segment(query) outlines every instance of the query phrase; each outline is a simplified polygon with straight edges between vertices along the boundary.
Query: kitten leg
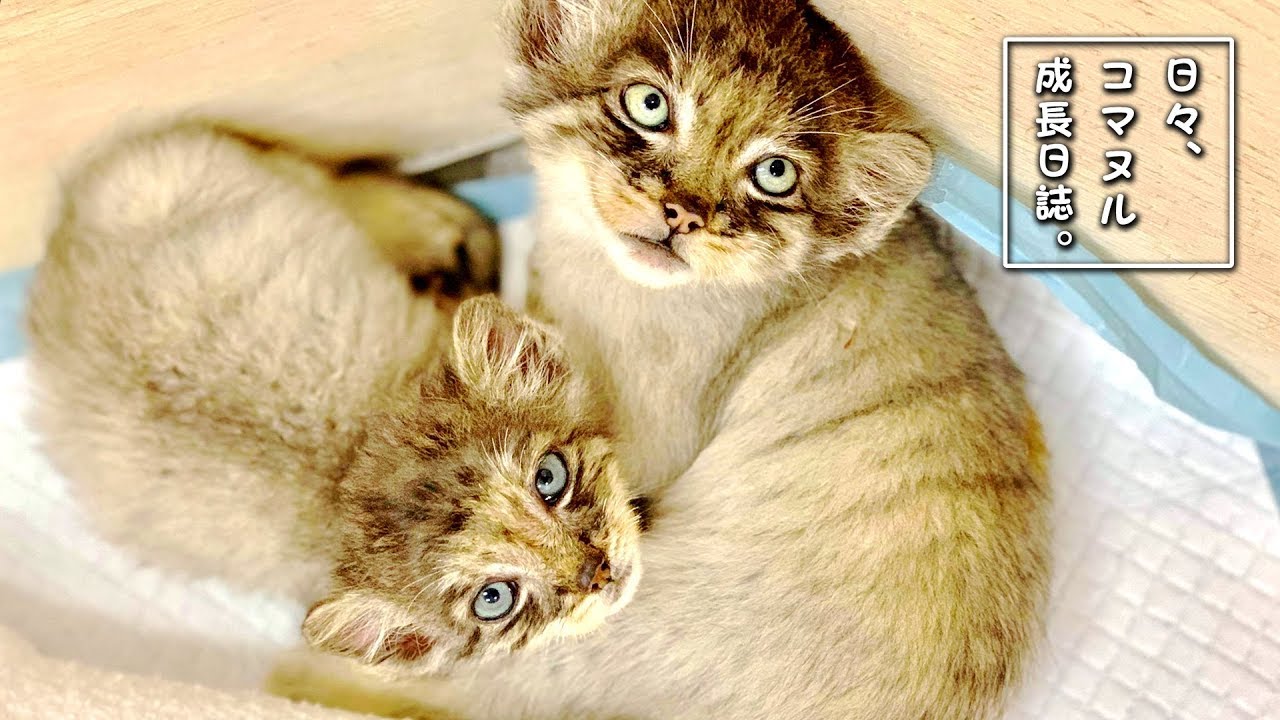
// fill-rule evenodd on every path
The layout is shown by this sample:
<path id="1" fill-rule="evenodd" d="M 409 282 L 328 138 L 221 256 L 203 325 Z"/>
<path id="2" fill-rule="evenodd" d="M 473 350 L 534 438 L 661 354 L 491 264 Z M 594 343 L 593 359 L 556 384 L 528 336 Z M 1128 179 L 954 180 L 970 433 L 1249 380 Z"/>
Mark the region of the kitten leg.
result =
<path id="1" fill-rule="evenodd" d="M 434 707 L 422 700 L 419 693 L 410 688 L 402 688 L 362 672 L 350 661 L 304 649 L 287 653 L 272 671 L 264 685 L 268 693 L 294 701 L 312 703 L 327 707 L 381 717 L 409 720 L 462 720 L 459 716 Z"/>

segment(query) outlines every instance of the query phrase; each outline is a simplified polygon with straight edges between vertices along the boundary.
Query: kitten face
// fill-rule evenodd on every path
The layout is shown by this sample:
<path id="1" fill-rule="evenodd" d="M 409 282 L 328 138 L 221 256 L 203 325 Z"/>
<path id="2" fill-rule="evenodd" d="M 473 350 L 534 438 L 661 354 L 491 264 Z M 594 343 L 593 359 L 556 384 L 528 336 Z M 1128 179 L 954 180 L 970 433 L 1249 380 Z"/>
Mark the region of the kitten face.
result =
<path id="1" fill-rule="evenodd" d="M 508 15 L 509 35 L 516 56 L 507 103 L 525 129 L 551 210 L 560 222 L 598 239 L 624 276 L 655 288 L 691 282 L 745 283 L 774 280 L 847 254 L 869 252 L 926 180 L 931 166 L 931 149 L 908 129 L 907 117 L 877 84 L 844 34 L 803 3 L 795 0 L 708 0 L 674 3 L 639 0 L 524 0 Z"/>
<path id="2" fill-rule="evenodd" d="M 370 422 L 366 438 L 340 487 L 345 548 L 337 569 L 335 594 L 310 610 L 303 633 L 314 646 L 399 672 L 436 672 L 455 662 L 514 651 L 550 638 L 589 632 L 630 601 L 640 575 L 638 519 L 615 468 L 608 425 L 592 408 L 586 386 L 569 373 L 555 336 L 489 297 L 464 302 L 455 321 L 454 356 L 402 406 Z"/>

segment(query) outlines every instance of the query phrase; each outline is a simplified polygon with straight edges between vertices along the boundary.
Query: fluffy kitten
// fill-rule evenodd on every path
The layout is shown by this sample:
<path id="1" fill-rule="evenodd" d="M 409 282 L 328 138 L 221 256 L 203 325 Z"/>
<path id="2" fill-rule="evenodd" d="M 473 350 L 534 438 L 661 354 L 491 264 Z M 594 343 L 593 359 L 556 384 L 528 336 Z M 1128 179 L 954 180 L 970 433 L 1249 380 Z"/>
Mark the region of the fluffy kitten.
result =
<path id="1" fill-rule="evenodd" d="M 454 246 L 469 247 L 487 281 L 495 246 L 492 234 L 469 209 L 451 197 L 377 176 L 338 177 L 331 169 L 288 151 L 271 149 L 222 130 L 193 123 L 113 138 L 90 150 L 65 179 L 61 214 L 28 295 L 29 367 L 39 395 L 32 415 L 49 455 L 69 478 L 106 537 L 134 548 L 149 560 L 226 576 L 242 585 L 312 593 L 325 584 L 333 486 L 377 392 L 404 383 L 412 370 L 441 356 L 448 338 L 449 313 L 437 307 L 438 295 L 414 293 L 406 276 L 408 251 L 393 258 L 383 249 L 409 247 L 395 235 L 369 232 L 346 207 L 400 201 L 404 231 L 417 249 L 415 273 L 438 255 L 437 271 L 454 269 Z"/>
<path id="2" fill-rule="evenodd" d="M 215 128 L 192 124 L 122 138 L 93 153 L 68 181 L 63 215 L 35 277 L 29 300 L 30 370 L 38 392 L 33 417 L 49 453 L 102 532 L 153 562 L 315 600 L 302 630 L 313 646 L 370 663 L 428 673 L 453 662 L 519 649 L 532 641 L 590 630 L 627 602 L 638 578 L 637 522 L 613 464 L 607 420 L 578 375 L 571 374 L 555 335 L 487 297 L 467 300 L 457 312 L 449 358 L 451 293 L 418 291 L 432 274 L 454 277 L 442 285 L 489 285 L 496 248 L 492 234 L 475 213 L 453 197 L 381 175 L 343 175 L 289 151 L 277 150 Z"/>
<path id="3" fill-rule="evenodd" d="M 515 56 L 509 102 L 529 141 L 540 182 L 542 228 L 533 261 L 539 278 L 535 307 L 560 327 L 574 355 L 588 361 L 617 404 L 623 466 L 658 496 L 653 528 L 642 541 L 647 576 L 630 607 L 583 641 L 416 683 L 424 708 L 468 718 L 770 718 L 774 720 L 955 720 L 993 716 L 1033 650 L 1047 582 L 1046 483 L 1040 428 L 1023 394 L 1021 379 L 939 240 L 940 228 L 909 205 L 929 175 L 932 152 L 841 31 L 798 0 L 522 0 L 508 16 Z"/>
<path id="4" fill-rule="evenodd" d="M 377 666 L 387 674 L 433 673 L 455 662 L 506 654 L 546 640 L 590 632 L 629 602 L 640 578 L 639 521 L 616 471 L 607 416 L 579 375 L 571 373 L 558 339 L 548 329 L 517 315 L 493 297 L 466 300 L 456 316 L 452 354 L 444 365 L 403 389 L 370 419 L 336 490 L 342 537 L 331 596 L 311 609 L 302 629 L 311 647 Z"/>

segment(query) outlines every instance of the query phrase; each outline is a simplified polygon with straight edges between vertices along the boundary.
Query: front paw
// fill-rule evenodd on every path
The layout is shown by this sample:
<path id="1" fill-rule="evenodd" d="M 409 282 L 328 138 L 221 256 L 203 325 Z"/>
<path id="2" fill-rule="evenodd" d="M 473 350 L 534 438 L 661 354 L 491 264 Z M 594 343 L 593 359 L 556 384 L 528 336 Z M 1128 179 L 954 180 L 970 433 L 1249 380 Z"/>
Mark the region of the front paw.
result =
<path id="1" fill-rule="evenodd" d="M 339 178 L 338 187 L 343 202 L 357 222 L 386 257 L 403 272 L 412 290 L 456 305 L 464 298 L 495 291 L 498 279 L 499 239 L 492 225 L 472 207 L 454 195 L 397 176 L 377 174 L 356 174 Z"/>
<path id="2" fill-rule="evenodd" d="M 309 651 L 302 650 L 286 654 L 271 672 L 266 681 L 265 688 L 268 693 L 290 700 L 380 717 L 408 720 L 462 720 L 458 716 L 429 706 L 412 696 L 412 688 L 381 680 L 368 674 L 349 661 Z"/>
<path id="3" fill-rule="evenodd" d="M 417 294 L 433 296 L 443 308 L 451 312 L 466 298 L 497 291 L 498 277 L 496 263 L 498 240 L 496 235 L 488 225 L 480 225 L 465 230 L 446 241 L 453 243 L 453 263 L 445 267 L 427 268 L 402 261 L 398 264 L 406 271 L 411 289 Z"/>

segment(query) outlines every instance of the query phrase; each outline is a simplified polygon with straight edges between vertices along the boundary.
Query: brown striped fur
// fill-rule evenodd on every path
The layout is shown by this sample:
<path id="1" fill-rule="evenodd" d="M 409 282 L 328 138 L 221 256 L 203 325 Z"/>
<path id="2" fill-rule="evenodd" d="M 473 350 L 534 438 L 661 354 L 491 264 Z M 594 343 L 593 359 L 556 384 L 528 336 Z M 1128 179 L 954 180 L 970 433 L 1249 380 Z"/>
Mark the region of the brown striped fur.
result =
<path id="1" fill-rule="evenodd" d="M 591 632 L 630 600 L 640 576 L 639 523 L 613 461 L 609 422 L 581 379 L 570 372 L 554 333 L 516 314 L 492 297 L 465 301 L 455 321 L 453 353 L 445 365 L 399 393 L 365 424 L 365 434 L 337 491 L 343 523 L 333 594 L 312 609 L 303 633 L 319 649 L 364 660 L 391 674 L 434 672 L 454 662 L 505 654 L 552 638 Z M 518 581 L 520 598 L 510 619 L 492 623 L 478 622 L 471 610 L 478 589 L 497 578 Z M 563 457 L 572 480 L 566 502 L 555 509 L 546 507 L 531 486 L 540 459 L 552 450 Z M 580 569 L 591 553 L 601 553 L 612 566 L 613 581 L 599 592 L 586 592 L 578 585 Z"/>
<path id="2" fill-rule="evenodd" d="M 541 233 L 532 260 L 538 279 L 534 306 L 560 329 L 572 353 L 594 371 L 616 405 L 622 467 L 654 498 L 652 528 L 641 541 L 647 573 L 634 601 L 597 635 L 416 684 L 415 693 L 426 709 L 476 720 L 602 718 L 769 720 L 964 720 L 995 717 L 1035 648 L 1048 577 L 1046 514 L 1049 500 L 1039 427 L 1023 393 L 1022 380 L 953 263 L 939 226 L 910 203 L 928 176 L 931 152 L 898 102 L 876 80 L 846 36 L 802 0 L 518 0 L 507 17 L 513 56 L 509 102 L 531 146 L 541 199 Z M 661 227 L 668 201 L 697 209 L 706 225 L 668 239 L 677 262 L 648 268 L 628 252 L 623 234 Z M 621 92 L 637 81 L 663 89 L 673 110 L 668 127 L 645 133 L 619 114 Z M 757 152 L 785 154 L 799 167 L 799 189 L 781 200 L 758 197 L 747 178 Z"/>

